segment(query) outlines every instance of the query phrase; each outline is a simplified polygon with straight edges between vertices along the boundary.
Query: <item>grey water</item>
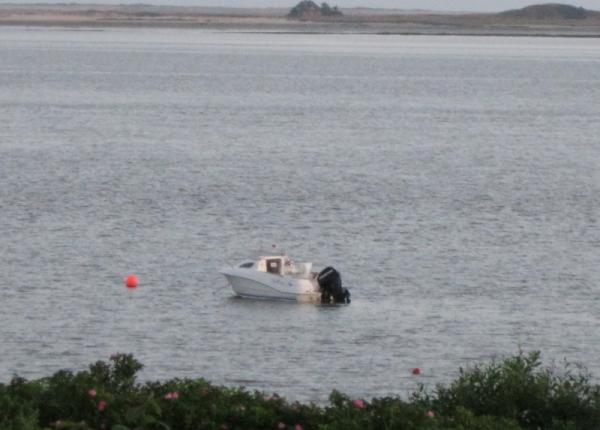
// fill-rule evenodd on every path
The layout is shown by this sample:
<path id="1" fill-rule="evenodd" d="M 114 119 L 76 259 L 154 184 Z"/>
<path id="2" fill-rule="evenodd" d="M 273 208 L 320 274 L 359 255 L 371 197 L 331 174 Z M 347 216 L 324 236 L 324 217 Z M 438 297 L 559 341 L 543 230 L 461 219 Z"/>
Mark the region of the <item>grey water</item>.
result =
<path id="1" fill-rule="evenodd" d="M 363 398 L 393 394 L 405 396 L 423 382 L 429 388 L 457 377 L 458 368 L 524 351 L 540 350 L 545 364 L 578 361 L 600 376 L 600 214 L 600 42 L 590 39 L 224 33 L 195 30 L 22 28 L 1 27 L 0 38 L 0 382 L 15 374 L 34 379 L 64 368 L 79 370 L 118 351 L 132 353 L 146 365 L 140 378 L 203 377 L 217 384 L 276 392 L 294 399 L 324 402 L 333 388 Z M 354 300 L 349 306 L 321 306 L 235 299 L 218 269 L 261 252 L 270 252 L 274 243 L 296 260 L 337 267 Z M 136 291 L 126 290 L 122 279 L 132 272 L 141 279 Z M 422 368 L 421 378 L 410 375 L 413 367 Z"/>

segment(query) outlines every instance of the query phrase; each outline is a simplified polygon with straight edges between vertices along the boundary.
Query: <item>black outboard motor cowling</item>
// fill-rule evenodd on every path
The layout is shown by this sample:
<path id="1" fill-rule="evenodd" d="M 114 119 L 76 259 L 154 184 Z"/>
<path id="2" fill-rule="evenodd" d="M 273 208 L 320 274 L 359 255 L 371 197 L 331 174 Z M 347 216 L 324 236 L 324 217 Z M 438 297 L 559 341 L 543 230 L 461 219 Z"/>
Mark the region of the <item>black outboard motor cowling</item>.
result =
<path id="1" fill-rule="evenodd" d="M 341 274 L 332 267 L 325 267 L 317 276 L 317 280 L 321 290 L 321 298 L 323 303 L 329 303 L 333 301 L 335 303 L 350 303 L 350 293 L 347 289 L 342 287 Z"/>

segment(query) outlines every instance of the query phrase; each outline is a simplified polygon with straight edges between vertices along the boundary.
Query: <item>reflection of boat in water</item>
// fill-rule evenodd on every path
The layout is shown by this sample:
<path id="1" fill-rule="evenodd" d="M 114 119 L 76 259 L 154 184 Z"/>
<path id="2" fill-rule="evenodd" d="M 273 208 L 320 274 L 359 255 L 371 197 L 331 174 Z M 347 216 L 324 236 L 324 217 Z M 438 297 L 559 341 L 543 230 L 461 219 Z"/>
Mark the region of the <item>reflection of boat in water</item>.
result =
<path id="1" fill-rule="evenodd" d="M 333 267 L 328 267 L 320 272 L 312 272 L 312 263 L 295 263 L 286 255 L 282 256 L 262 256 L 256 261 L 246 260 L 234 267 L 224 269 L 220 272 L 225 276 L 236 294 L 242 297 L 260 299 L 293 300 L 302 302 L 349 303 L 351 298 L 348 290 L 342 287 L 340 274 Z"/>

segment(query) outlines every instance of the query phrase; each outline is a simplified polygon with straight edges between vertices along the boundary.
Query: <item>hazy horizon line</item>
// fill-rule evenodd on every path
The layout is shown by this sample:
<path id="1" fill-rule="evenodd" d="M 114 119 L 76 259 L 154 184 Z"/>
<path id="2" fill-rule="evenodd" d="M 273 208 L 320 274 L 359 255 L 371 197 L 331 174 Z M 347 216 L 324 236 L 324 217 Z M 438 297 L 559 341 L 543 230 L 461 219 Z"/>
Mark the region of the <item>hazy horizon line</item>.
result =
<path id="1" fill-rule="evenodd" d="M 563 4 L 593 10 L 600 10 L 600 0 L 576 0 L 572 1 L 550 0 L 506 0 L 491 3 L 487 0 L 353 0 L 329 0 L 328 3 L 341 9 L 383 9 L 417 11 L 446 12 L 452 13 L 463 12 L 496 12 L 521 8 L 533 5 L 546 4 Z M 29 6 L 42 5 L 80 5 L 84 6 L 95 5 L 133 6 L 131 5 L 148 6 L 179 7 L 204 7 L 228 9 L 277 9 L 290 8 L 297 4 L 299 0 L 227 0 L 223 1 L 209 0 L 104 0 L 79 0 L 75 1 L 55 0 L 39 0 L 35 1 L 27 0 L 0 0 L 1 5 Z M 324 0 L 314 0 L 319 4 Z"/>
<path id="2" fill-rule="evenodd" d="M 498 1 L 482 0 L 456 0 L 450 1 L 436 0 L 331 0 L 327 2 L 342 9 L 374 9 L 434 12 L 461 13 L 476 13 L 497 12 L 521 8 L 533 5 L 548 4 L 563 4 L 593 10 L 600 10 L 600 0 L 580 0 L 576 1 L 546 0 L 502 0 Z M 297 4 L 299 0 L 227 0 L 219 2 L 215 0 L 177 0 L 173 1 L 163 0 L 82 0 L 75 1 L 53 0 L 22 1 L 18 0 L 0 0 L 0 5 L 30 6 L 43 5 L 73 5 L 90 6 L 94 5 L 103 6 L 109 5 L 118 6 L 129 6 L 188 7 L 232 9 L 283 9 L 290 8 Z M 314 0 L 319 4 L 324 0 Z M 360 3 L 371 3 L 366 5 Z"/>

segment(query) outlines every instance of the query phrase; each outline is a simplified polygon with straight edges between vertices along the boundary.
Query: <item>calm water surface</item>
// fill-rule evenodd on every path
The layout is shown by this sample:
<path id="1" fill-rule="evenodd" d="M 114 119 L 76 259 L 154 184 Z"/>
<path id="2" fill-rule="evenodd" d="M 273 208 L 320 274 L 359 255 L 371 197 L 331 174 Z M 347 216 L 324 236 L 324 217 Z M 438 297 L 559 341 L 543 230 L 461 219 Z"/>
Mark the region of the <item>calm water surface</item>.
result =
<path id="1" fill-rule="evenodd" d="M 16 373 L 32 379 L 63 368 L 80 369 L 117 351 L 134 353 L 146 366 L 142 378 L 203 377 L 223 385 L 243 385 L 303 400 L 324 401 L 334 387 L 353 396 L 405 395 L 418 386 L 409 369 L 421 366 L 428 387 L 455 377 L 460 366 L 524 350 L 542 350 L 545 361 L 578 360 L 599 376 L 600 324 L 600 45 L 597 40 L 343 35 L 233 34 L 185 30 L 97 30 L 0 28 L 0 381 Z M 286 248 L 293 258 L 337 267 L 355 299 L 350 306 L 331 307 L 236 300 L 217 269 L 271 247 L 274 242 Z M 142 285 L 134 293 L 123 288 L 123 276 L 136 272 Z"/>

